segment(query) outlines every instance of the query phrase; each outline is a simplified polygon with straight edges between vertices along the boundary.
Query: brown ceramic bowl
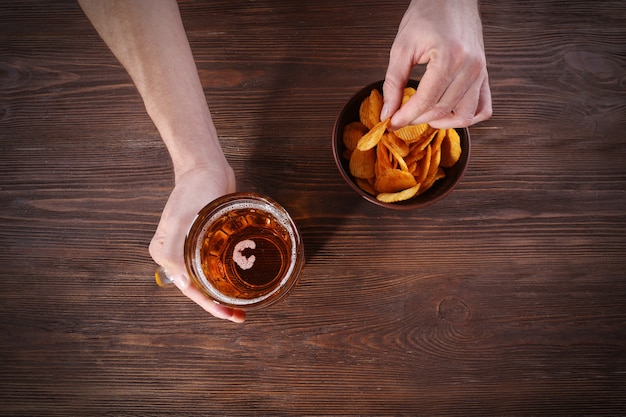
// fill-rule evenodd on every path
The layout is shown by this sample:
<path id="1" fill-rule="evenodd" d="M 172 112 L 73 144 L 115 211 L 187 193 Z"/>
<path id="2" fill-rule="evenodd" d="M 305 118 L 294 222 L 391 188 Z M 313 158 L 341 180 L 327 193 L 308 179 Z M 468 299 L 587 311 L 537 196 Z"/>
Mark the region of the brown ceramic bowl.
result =
<path id="1" fill-rule="evenodd" d="M 372 89 L 376 88 L 382 93 L 383 80 L 371 84 L 358 91 L 346 104 L 338 115 L 333 128 L 332 143 L 334 158 L 337 166 L 343 178 L 354 191 L 370 202 L 383 207 L 399 210 L 422 208 L 434 203 L 446 197 L 460 182 L 466 170 L 470 154 L 470 136 L 467 128 L 460 128 L 456 129 L 460 136 L 462 152 L 460 159 L 453 167 L 444 169 L 446 174 L 445 178 L 439 180 L 426 192 L 406 201 L 394 203 L 383 203 L 358 187 L 349 171 L 349 161 L 342 157 L 344 148 L 342 137 L 344 127 L 351 122 L 359 120 L 359 110 L 361 102 L 369 95 Z M 407 86 L 417 87 L 418 81 L 410 80 Z"/>

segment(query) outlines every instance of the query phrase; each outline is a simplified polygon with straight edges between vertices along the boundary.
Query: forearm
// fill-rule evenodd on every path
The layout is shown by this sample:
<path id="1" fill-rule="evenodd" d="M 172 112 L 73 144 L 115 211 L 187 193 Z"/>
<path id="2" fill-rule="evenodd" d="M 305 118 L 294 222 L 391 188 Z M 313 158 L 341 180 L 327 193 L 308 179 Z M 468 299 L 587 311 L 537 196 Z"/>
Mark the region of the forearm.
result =
<path id="1" fill-rule="evenodd" d="M 195 167 L 210 165 L 215 162 L 224 163 L 223 155 L 206 101 L 193 57 L 182 23 L 176 0 L 79 0 L 80 5 L 100 35 L 128 72 L 142 97 L 147 111 L 160 133 L 171 156 L 177 176 Z"/>

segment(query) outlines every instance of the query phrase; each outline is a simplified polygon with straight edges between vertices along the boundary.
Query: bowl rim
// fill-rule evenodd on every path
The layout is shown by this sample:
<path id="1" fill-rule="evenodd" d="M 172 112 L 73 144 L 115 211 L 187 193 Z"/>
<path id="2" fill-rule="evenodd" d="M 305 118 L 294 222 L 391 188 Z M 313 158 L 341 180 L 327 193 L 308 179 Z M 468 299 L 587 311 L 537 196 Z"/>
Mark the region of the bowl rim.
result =
<path id="1" fill-rule="evenodd" d="M 341 136 L 344 126 L 353 121 L 358 119 L 358 115 L 354 120 L 348 121 L 344 120 L 352 111 L 354 115 L 355 106 L 375 88 L 382 92 L 383 79 L 369 84 L 355 92 L 342 108 L 335 120 L 332 133 L 332 140 L 333 156 L 338 170 L 345 181 L 354 191 L 366 200 L 378 206 L 398 210 L 407 210 L 427 207 L 439 201 L 449 195 L 457 186 L 463 178 L 468 167 L 471 151 L 471 140 L 468 127 L 455 128 L 461 138 L 462 151 L 461 158 L 452 168 L 444 168 L 446 173 L 451 172 L 456 174 L 438 181 L 425 193 L 408 200 L 394 203 L 387 203 L 379 201 L 376 197 L 360 189 L 349 173 L 348 162 L 342 157 L 343 143 Z M 412 79 L 407 82 L 407 86 L 416 88 L 420 81 Z"/>

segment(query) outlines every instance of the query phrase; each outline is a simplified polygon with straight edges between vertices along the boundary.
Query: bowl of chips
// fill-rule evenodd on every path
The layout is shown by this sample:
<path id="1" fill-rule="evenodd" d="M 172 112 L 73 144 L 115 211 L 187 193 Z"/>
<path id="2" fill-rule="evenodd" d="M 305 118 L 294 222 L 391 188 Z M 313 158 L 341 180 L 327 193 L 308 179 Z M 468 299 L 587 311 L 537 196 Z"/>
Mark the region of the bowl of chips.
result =
<path id="1" fill-rule="evenodd" d="M 383 102 L 382 93 L 383 81 L 378 81 L 363 88 L 350 99 L 340 112 L 334 124 L 332 139 L 334 159 L 341 174 L 350 187 L 365 199 L 379 206 L 401 210 L 425 207 L 446 197 L 460 182 L 466 170 L 470 154 L 470 136 L 467 128 L 447 129 L 435 129 L 427 124 L 411 125 L 392 131 L 388 130 L 389 120 L 379 120 Z M 404 91 L 403 104 L 414 94 L 419 82 L 411 79 Z"/>

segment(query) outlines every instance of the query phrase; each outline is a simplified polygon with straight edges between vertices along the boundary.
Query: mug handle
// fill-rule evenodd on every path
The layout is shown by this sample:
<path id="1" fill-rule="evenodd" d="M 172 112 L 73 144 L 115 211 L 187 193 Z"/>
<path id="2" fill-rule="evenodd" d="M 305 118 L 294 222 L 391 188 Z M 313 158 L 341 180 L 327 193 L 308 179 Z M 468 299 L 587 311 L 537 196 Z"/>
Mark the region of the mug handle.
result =
<path id="1" fill-rule="evenodd" d="M 159 266 L 155 271 L 155 280 L 158 286 L 161 287 L 169 287 L 174 285 L 174 282 L 171 276 L 165 268 L 161 266 Z"/>

